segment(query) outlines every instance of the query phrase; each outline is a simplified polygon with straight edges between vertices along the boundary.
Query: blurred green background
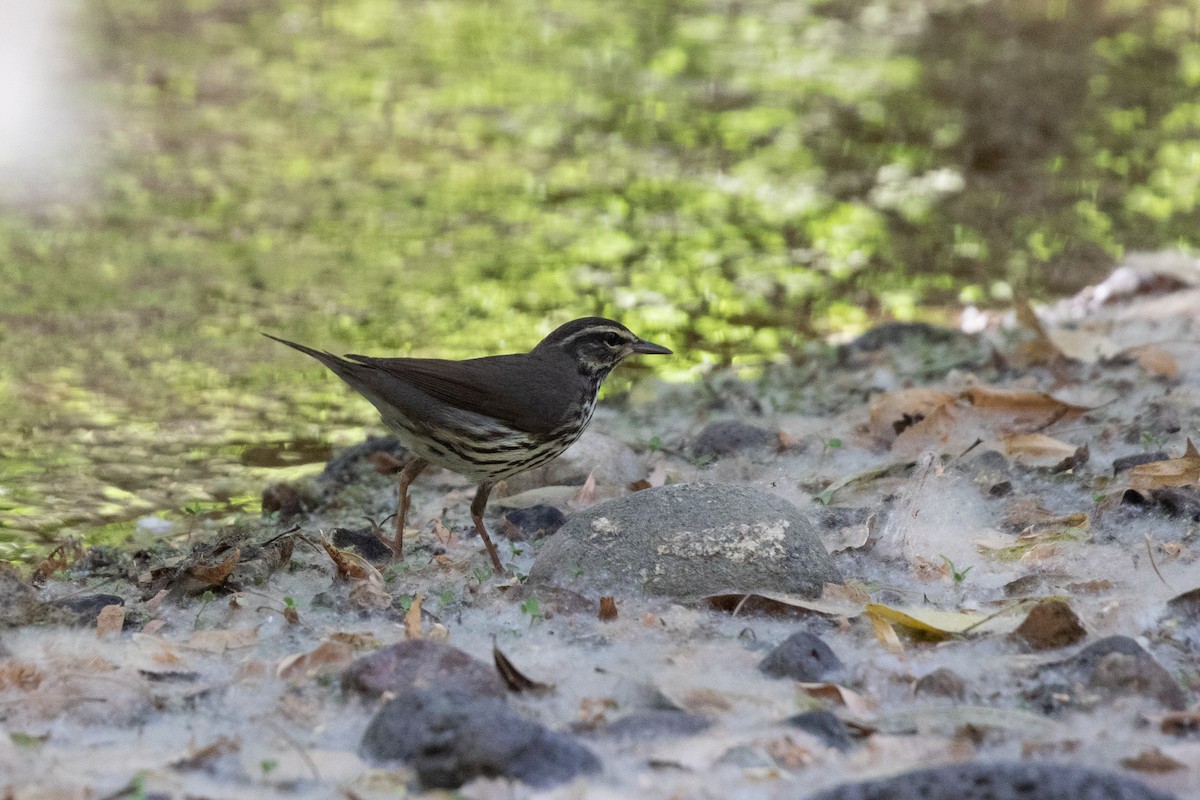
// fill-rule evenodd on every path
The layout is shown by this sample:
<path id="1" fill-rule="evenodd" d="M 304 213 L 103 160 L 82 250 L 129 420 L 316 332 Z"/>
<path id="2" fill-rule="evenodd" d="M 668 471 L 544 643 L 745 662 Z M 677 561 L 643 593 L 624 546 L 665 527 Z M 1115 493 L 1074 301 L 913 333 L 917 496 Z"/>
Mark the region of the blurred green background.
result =
<path id="1" fill-rule="evenodd" d="M 1014 290 L 1056 294 L 1099 280 L 1127 249 L 1193 248 L 1200 233 L 1200 0 L 718 2 L 607 0 L 186 0 L 82 0 L 69 20 L 70 85 L 87 128 L 83 146 L 40 171 L 34 184 L 0 188 L 0 555 L 69 532 L 125 534 L 152 511 L 170 518 L 254 509 L 263 479 L 263 442 L 315 458 L 325 444 L 351 442 L 376 415 L 319 368 L 256 334 L 263 329 L 337 351 L 460 357 L 527 349 L 559 322 L 590 313 L 612 316 L 678 354 L 643 366 L 685 380 L 714 367 L 803 359 L 805 342 L 886 319 L 940 314 L 960 303 L 1003 304 Z"/>

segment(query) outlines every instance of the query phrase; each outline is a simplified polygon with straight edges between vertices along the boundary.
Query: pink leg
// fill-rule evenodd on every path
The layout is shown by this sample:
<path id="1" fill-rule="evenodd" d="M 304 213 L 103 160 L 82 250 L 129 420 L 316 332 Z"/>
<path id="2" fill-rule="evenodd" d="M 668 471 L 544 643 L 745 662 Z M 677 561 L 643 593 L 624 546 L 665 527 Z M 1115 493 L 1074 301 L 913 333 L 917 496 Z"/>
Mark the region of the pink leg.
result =
<path id="1" fill-rule="evenodd" d="M 409 487 L 414 480 L 429 466 L 429 462 L 419 457 L 415 457 L 407 462 L 399 474 L 398 493 L 398 503 L 395 524 L 395 537 L 390 546 L 393 551 L 395 560 L 400 561 L 403 557 L 403 540 L 405 523 L 410 504 L 408 493 Z"/>
<path id="2" fill-rule="evenodd" d="M 493 564 L 494 570 L 497 576 L 503 576 L 507 574 L 502 565 L 495 546 L 491 540 L 483 521 L 483 515 L 492 486 L 489 482 L 479 486 L 471 506 L 472 520 L 482 539 Z"/>

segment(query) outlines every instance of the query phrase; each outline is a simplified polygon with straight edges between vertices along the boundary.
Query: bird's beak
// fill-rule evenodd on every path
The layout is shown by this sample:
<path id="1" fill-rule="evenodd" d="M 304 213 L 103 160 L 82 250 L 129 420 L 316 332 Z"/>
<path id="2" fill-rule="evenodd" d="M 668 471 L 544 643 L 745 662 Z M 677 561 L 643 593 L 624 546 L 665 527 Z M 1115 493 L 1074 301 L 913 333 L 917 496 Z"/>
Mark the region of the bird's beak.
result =
<path id="1" fill-rule="evenodd" d="M 631 345 L 631 352 L 635 354 L 652 354 L 669 355 L 673 354 L 671 350 L 663 346 L 643 340 L 639 339 Z"/>

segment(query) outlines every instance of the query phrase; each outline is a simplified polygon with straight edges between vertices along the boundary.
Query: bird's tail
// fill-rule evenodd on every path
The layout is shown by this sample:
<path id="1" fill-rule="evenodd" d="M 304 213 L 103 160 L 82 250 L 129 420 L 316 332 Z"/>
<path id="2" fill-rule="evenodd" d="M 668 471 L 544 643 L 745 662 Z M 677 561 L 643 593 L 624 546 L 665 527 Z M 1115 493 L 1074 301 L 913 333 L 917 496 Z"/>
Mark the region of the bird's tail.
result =
<path id="1" fill-rule="evenodd" d="M 301 344 L 268 334 L 263 332 L 264 336 L 293 348 L 316 359 L 344 380 L 357 388 L 358 380 L 355 368 L 359 366 L 344 359 L 326 351 L 320 351 Z"/>

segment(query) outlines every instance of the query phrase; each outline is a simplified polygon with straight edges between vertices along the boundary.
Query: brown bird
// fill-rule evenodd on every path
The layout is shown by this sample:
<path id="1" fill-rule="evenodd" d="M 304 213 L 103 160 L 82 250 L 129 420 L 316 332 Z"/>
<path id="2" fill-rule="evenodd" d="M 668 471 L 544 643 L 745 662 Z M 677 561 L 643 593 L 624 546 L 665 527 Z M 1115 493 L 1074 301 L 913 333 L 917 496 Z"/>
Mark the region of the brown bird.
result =
<path id="1" fill-rule="evenodd" d="M 388 543 L 398 559 L 402 557 L 404 527 L 409 506 L 408 486 L 432 463 L 462 475 L 479 486 L 471 506 L 472 518 L 498 575 L 505 572 L 482 520 L 491 489 L 497 482 L 552 460 L 577 440 L 592 417 L 600 386 L 609 372 L 631 354 L 671 354 L 671 350 L 637 337 L 620 323 L 597 316 L 573 320 L 557 328 L 528 353 L 482 357 L 460 361 L 418 358 L 378 358 L 351 354 L 343 358 L 266 334 L 270 338 L 310 355 L 330 369 L 377 408 L 384 423 L 412 454 L 400 471 L 394 541 Z"/>

